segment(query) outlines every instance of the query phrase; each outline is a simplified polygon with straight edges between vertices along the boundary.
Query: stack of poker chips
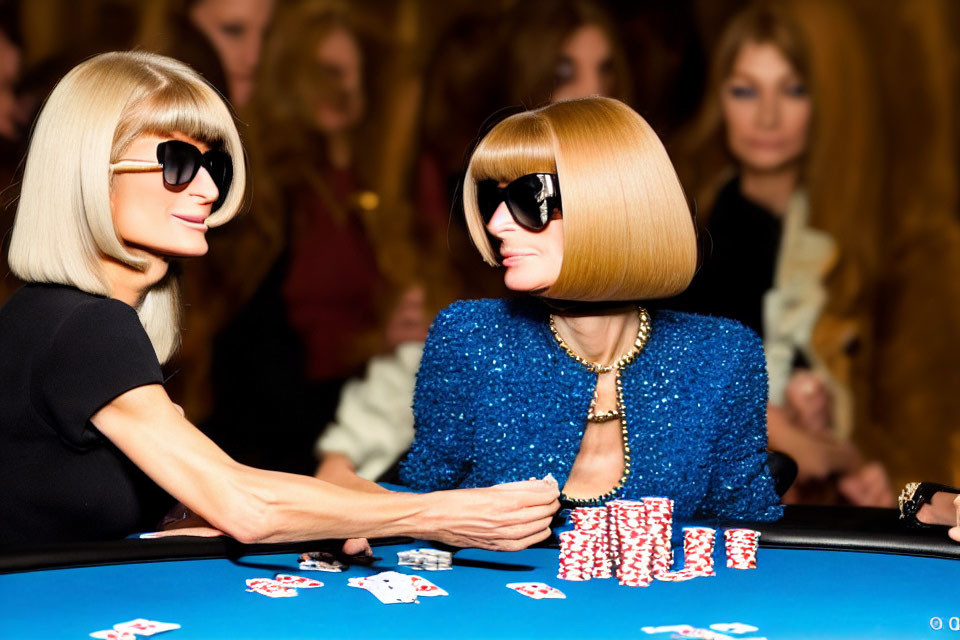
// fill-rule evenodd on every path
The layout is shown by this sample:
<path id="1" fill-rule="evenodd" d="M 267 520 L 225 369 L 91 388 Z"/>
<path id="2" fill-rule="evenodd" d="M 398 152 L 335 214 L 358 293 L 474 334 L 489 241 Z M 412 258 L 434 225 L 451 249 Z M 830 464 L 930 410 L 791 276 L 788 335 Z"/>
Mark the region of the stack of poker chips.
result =
<path id="1" fill-rule="evenodd" d="M 684 566 L 682 571 L 689 573 L 692 577 L 711 576 L 715 575 L 713 556 L 716 530 L 706 527 L 684 527 Z"/>
<path id="2" fill-rule="evenodd" d="M 591 579 L 595 555 L 595 536 L 589 532 L 576 529 L 572 531 L 565 531 L 560 533 L 561 549 L 559 559 L 558 578 L 571 581 L 583 581 Z"/>
<path id="3" fill-rule="evenodd" d="M 673 560 L 671 545 L 674 501 L 670 499 L 661 497 L 646 497 L 642 499 L 645 511 L 647 531 L 651 534 L 653 547 L 651 571 L 654 578 L 670 571 Z"/>
<path id="4" fill-rule="evenodd" d="M 583 580 L 616 576 L 621 585 L 648 586 L 656 575 L 668 572 L 672 561 L 671 546 L 673 501 L 666 498 L 645 498 L 641 501 L 616 500 L 603 507 L 573 509 L 570 518 L 576 529 L 560 534 L 561 548 L 558 577 L 567 580 Z"/>
<path id="5" fill-rule="evenodd" d="M 429 548 L 424 548 L 398 552 L 398 566 L 407 566 L 415 570 L 435 571 L 452 569 L 452 553 L 445 551 Z"/>
<path id="6" fill-rule="evenodd" d="M 560 533 L 561 549 L 558 574 L 559 579 L 578 581 L 616 576 L 622 586 L 649 586 L 654 579 L 665 581 L 682 581 L 698 577 L 715 575 L 713 555 L 717 531 L 708 527 L 684 527 L 684 567 L 678 571 L 670 571 L 673 561 L 671 546 L 673 517 L 673 501 L 667 498 L 649 497 L 638 501 L 614 500 L 603 507 L 575 508 L 569 518 L 575 530 Z M 727 567 L 756 568 L 758 532 L 745 529 L 733 529 L 726 533 Z"/>
<path id="7" fill-rule="evenodd" d="M 749 529 L 729 529 L 724 532 L 727 562 L 726 567 L 736 569 L 755 569 L 757 565 L 756 558 L 760 532 Z"/>

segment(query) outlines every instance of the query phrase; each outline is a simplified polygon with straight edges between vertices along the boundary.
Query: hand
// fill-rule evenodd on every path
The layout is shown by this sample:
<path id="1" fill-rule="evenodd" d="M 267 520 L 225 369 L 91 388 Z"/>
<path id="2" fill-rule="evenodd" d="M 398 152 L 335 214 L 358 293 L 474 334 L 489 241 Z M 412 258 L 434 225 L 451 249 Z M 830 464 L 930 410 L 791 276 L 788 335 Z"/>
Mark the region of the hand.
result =
<path id="1" fill-rule="evenodd" d="M 839 440 L 829 433 L 816 434 L 805 428 L 798 425 L 791 419 L 789 411 L 777 405 L 768 404 L 768 431 L 770 448 L 787 454 L 795 460 L 798 466 L 797 483 L 804 483 L 812 480 L 821 481 L 834 474 L 848 473 L 856 469 L 861 463 L 860 453 L 851 443 Z"/>
<path id="2" fill-rule="evenodd" d="M 412 341 L 425 342 L 430 324 L 425 309 L 426 294 L 424 288 L 418 285 L 409 288 L 401 294 L 387 321 L 385 332 L 386 344 L 389 350 L 394 350 L 399 344 Z"/>
<path id="3" fill-rule="evenodd" d="M 954 526 L 948 531 L 948 535 L 955 541 L 960 542 L 960 494 L 954 499 L 953 503 L 956 513 L 956 526 Z"/>
<path id="4" fill-rule="evenodd" d="M 838 482 L 838 489 L 843 496 L 856 506 L 871 507 L 890 507 L 895 506 L 895 498 L 885 468 L 878 462 L 872 462 L 860 468 L 841 477 Z"/>
<path id="5" fill-rule="evenodd" d="M 367 539 L 365 538 L 358 538 L 354 539 L 349 539 L 345 541 L 341 551 L 347 556 L 366 555 L 372 555 L 372 549 Z"/>
<path id="6" fill-rule="evenodd" d="M 818 377 L 808 370 L 801 369 L 794 372 L 788 382 L 785 401 L 787 410 L 793 423 L 815 434 L 826 435 L 830 433 L 833 427 L 831 415 L 832 407 L 832 399 L 829 391 L 824 383 Z"/>
<path id="7" fill-rule="evenodd" d="M 446 491 L 430 494 L 436 501 L 428 517 L 434 525 L 429 537 L 454 546 L 510 551 L 523 549 L 549 537 L 552 517 L 559 507 L 559 490 L 555 481 L 545 480 L 533 480 L 498 485 L 489 488 Z"/>

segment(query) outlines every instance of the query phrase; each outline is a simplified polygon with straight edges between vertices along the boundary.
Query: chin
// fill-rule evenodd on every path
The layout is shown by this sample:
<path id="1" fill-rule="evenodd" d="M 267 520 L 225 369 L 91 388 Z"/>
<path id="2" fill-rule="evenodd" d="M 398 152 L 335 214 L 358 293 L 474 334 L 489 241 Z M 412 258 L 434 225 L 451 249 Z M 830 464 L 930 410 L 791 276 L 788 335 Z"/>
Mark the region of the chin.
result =
<path id="1" fill-rule="evenodd" d="M 504 285 L 510 290 L 520 292 L 532 292 L 544 290 L 552 286 L 555 279 L 551 282 L 546 281 L 542 278 L 536 278 L 520 274 L 512 274 L 508 271 L 504 277 Z"/>
<path id="2" fill-rule="evenodd" d="M 742 155 L 739 159 L 743 166 L 755 172 L 762 173 L 776 172 L 791 167 L 796 166 L 802 156 L 792 153 L 788 154 L 780 153 L 751 153 Z"/>

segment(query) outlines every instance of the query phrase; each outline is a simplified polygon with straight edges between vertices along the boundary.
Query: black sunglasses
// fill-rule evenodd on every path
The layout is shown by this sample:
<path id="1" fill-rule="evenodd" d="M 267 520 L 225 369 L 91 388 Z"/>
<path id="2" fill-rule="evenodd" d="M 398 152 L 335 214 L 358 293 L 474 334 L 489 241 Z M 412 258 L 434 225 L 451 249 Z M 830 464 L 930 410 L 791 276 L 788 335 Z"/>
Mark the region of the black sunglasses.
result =
<path id="1" fill-rule="evenodd" d="M 558 176 L 550 173 L 532 173 L 520 177 L 501 188 L 496 180 L 482 180 L 477 183 L 477 204 L 485 225 L 489 223 L 500 203 L 505 202 L 512 217 L 521 227 L 533 231 L 539 231 L 545 228 L 554 216 L 562 213 L 562 207 Z"/>
<path id="2" fill-rule="evenodd" d="M 233 166 L 231 156 L 223 150 L 212 149 L 204 153 L 194 145 L 180 140 L 168 140 L 157 145 L 157 163 L 137 160 L 121 160 L 111 165 L 114 173 L 155 171 L 162 170 L 164 181 L 167 185 L 177 187 L 189 184 L 195 177 L 201 167 L 206 168 L 219 192 L 218 198 L 211 210 L 216 211 L 223 203 L 229 191 L 233 175 Z"/>

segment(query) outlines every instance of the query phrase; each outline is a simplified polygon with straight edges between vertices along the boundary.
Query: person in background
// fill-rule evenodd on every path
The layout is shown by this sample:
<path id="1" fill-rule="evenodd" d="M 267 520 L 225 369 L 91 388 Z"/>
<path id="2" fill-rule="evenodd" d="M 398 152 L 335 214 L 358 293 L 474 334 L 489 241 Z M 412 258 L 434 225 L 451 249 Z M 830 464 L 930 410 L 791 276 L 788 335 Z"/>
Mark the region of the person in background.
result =
<path id="1" fill-rule="evenodd" d="M 252 97 L 264 37 L 274 10 L 274 0 L 186 0 L 186 13 L 194 27 L 205 35 L 219 55 L 225 75 L 230 102 L 236 110 L 242 110 Z"/>
<path id="2" fill-rule="evenodd" d="M 396 203 L 382 201 L 370 187 L 379 147 L 369 107 L 380 102 L 371 96 L 360 32 L 350 13 L 323 2 L 305 2 L 281 8 L 264 46 L 259 78 L 248 108 L 251 126 L 248 138 L 257 185 L 250 214 L 212 244 L 212 285 L 234 292 L 240 311 L 231 319 L 214 343 L 212 364 L 215 410 L 208 426 L 215 439 L 239 457 L 267 467 L 309 474 L 316 469 L 312 451 L 318 428 L 332 419 L 343 382 L 360 372 L 371 357 L 392 351 L 399 343 L 424 340 L 428 323 L 423 310 L 423 292 L 393 280 L 399 265 L 386 263 L 385 252 L 405 240 L 381 232 Z"/>
<path id="3" fill-rule="evenodd" d="M 885 470 L 879 463 L 866 461 L 853 443 L 852 436 L 871 437 L 868 388 L 873 304 L 876 298 L 877 226 L 879 207 L 876 97 L 866 54 L 851 17 L 836 3 L 801 2 L 771 3 L 759 2 L 737 15 L 726 28 L 713 56 L 711 78 L 701 115 L 692 127 L 682 151 L 685 182 L 707 216 L 703 265 L 692 285 L 672 306 L 736 319 L 762 335 L 770 379 L 769 429 L 771 447 L 792 456 L 799 466 L 798 485 L 785 500 L 830 500 L 831 477 L 842 498 L 859 505 L 890 506 L 894 499 Z"/>

